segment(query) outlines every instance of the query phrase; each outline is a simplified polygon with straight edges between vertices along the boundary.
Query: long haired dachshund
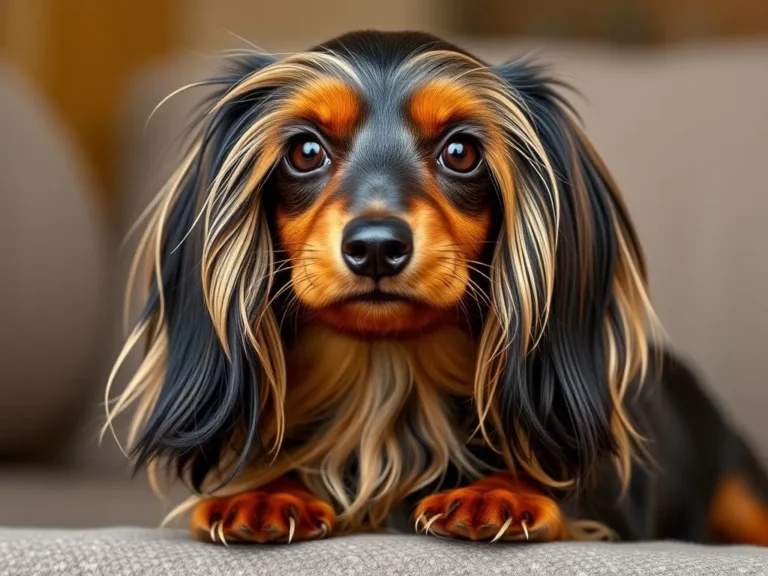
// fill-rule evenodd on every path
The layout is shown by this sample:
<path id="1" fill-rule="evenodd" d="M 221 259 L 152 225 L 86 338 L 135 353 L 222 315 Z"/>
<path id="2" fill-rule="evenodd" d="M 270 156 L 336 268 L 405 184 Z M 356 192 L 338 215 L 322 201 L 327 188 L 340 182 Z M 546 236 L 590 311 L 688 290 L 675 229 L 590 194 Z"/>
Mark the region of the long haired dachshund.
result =
<path id="1" fill-rule="evenodd" d="M 146 344 L 144 360 L 120 397 L 108 400 L 107 428 L 132 403 L 137 406 L 128 441 L 137 466 L 148 468 L 155 484 L 166 474 L 182 479 L 195 494 L 190 502 L 192 535 L 213 542 L 288 542 L 402 524 L 421 533 L 468 539 L 545 541 L 616 536 L 625 539 L 672 539 L 768 544 L 768 485 L 755 457 L 719 415 L 685 366 L 657 345 L 658 324 L 649 298 L 642 250 L 617 187 L 562 96 L 561 85 L 538 66 L 518 60 L 494 68 L 449 43 L 422 33 L 351 33 L 281 60 L 258 53 L 238 57 L 226 74 L 202 84 L 219 87 L 202 112 L 196 140 L 158 198 L 133 271 L 146 266 L 148 294 L 142 314 L 114 370 L 136 344 Z"/>

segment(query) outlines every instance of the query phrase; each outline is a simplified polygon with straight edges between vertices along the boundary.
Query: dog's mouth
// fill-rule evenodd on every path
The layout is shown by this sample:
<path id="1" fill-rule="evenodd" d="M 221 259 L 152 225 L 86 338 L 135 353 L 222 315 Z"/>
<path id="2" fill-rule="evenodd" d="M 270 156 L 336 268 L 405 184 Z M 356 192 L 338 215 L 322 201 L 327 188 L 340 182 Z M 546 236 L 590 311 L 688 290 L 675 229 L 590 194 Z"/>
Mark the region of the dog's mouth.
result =
<path id="1" fill-rule="evenodd" d="M 318 320 L 345 334 L 353 334 L 363 337 L 403 337 L 418 333 L 422 333 L 430 327 L 440 323 L 443 313 L 419 298 L 408 294 L 386 291 L 377 287 L 368 291 L 351 293 L 337 299 L 333 303 L 318 310 Z"/>
<path id="2" fill-rule="evenodd" d="M 375 304 L 386 304 L 409 303 L 413 303 L 413 299 L 406 297 L 402 295 L 383 291 L 379 289 L 375 289 L 367 292 L 355 294 L 344 298 L 337 303 L 339 304 L 362 303 Z"/>

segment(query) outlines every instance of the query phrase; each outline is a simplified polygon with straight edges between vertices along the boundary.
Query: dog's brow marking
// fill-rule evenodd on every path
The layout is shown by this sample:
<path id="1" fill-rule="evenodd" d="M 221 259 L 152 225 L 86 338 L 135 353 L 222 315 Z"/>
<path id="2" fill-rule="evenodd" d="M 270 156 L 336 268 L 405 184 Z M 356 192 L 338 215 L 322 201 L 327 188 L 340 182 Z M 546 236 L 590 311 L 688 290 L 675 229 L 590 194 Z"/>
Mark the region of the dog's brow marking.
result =
<path id="1" fill-rule="evenodd" d="M 417 89 L 410 98 L 408 105 L 408 112 L 420 136 L 427 138 L 438 137 L 449 122 L 470 117 L 483 109 L 478 101 L 466 87 L 460 86 L 447 79 L 433 79 Z"/>
<path id="2" fill-rule="evenodd" d="M 354 89 L 340 79 L 329 77 L 322 77 L 310 81 L 291 98 L 288 105 L 294 115 L 314 121 L 325 132 L 332 137 L 342 139 L 348 136 L 360 119 L 362 110 L 362 104 L 358 95 Z"/>

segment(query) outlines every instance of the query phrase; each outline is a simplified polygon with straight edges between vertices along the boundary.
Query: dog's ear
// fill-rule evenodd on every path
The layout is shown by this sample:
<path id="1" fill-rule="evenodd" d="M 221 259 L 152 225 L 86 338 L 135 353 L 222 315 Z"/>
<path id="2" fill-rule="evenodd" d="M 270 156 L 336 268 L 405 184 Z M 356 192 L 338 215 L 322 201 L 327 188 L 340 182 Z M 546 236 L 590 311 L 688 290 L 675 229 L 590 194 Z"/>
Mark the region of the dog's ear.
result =
<path id="1" fill-rule="evenodd" d="M 139 404 L 129 439 L 138 466 L 165 462 L 197 490 L 211 488 L 208 473 L 221 471 L 214 483 L 224 483 L 257 451 L 260 410 L 269 402 L 279 403 L 284 387 L 282 352 L 277 325 L 268 305 L 273 273 L 272 246 L 261 199 L 261 186 L 280 152 L 270 138 L 266 105 L 271 85 L 258 79 L 274 61 L 271 57 L 256 55 L 239 61 L 226 75 L 206 83 L 219 86 L 202 116 L 198 135 L 185 159 L 158 198 L 159 203 L 141 244 L 137 260 L 150 270 L 148 298 L 139 322 L 122 354 L 141 341 L 147 344 L 145 359 L 122 395 L 108 407 L 108 423 L 135 399 Z"/>
<path id="2" fill-rule="evenodd" d="M 483 346 L 488 357 L 500 359 L 488 373 L 492 382 L 494 411 L 518 464 L 548 484 L 563 486 L 586 479 L 593 468 L 610 454 L 624 479 L 628 477 L 632 450 L 638 435 L 626 416 L 623 401 L 627 389 L 644 377 L 649 351 L 647 327 L 655 318 L 647 296 L 643 255 L 617 187 L 579 126 L 574 114 L 559 92 L 560 86 L 535 65 L 517 61 L 493 69 L 505 86 L 516 129 L 509 131 L 512 191 L 501 192 L 505 216 L 493 263 L 494 279 L 492 293 L 495 310 L 486 329 Z M 493 316 L 502 318 L 495 327 Z"/>

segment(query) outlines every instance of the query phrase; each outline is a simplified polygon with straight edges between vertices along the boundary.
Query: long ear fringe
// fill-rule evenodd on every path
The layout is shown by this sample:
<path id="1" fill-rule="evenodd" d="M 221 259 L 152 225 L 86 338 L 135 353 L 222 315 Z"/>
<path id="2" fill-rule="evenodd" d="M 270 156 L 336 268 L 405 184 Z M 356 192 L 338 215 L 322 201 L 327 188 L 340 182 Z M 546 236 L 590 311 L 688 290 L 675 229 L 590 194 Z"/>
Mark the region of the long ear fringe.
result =
<path id="1" fill-rule="evenodd" d="M 586 481 L 606 455 L 612 457 L 621 478 L 628 482 L 633 455 L 642 448 L 642 436 L 631 422 L 624 405 L 627 391 L 641 384 L 651 363 L 649 340 L 661 332 L 647 292 L 643 255 L 617 187 L 557 91 L 539 67 L 517 61 L 495 69 L 496 78 L 481 89 L 495 109 L 511 142 L 505 159 L 497 150 L 488 156 L 506 214 L 493 264 L 492 302 L 494 310 L 489 313 L 481 343 L 476 389 L 484 391 L 477 402 L 481 424 L 490 412 L 508 446 L 498 447 L 510 462 L 545 484 L 559 489 Z"/>
<path id="2" fill-rule="evenodd" d="M 210 239 L 211 214 L 205 212 L 205 205 L 231 195 L 236 186 L 224 186 L 212 180 L 216 174 L 232 172 L 239 164 L 253 165 L 272 161 L 254 141 L 242 142 L 243 133 L 264 113 L 263 106 L 226 96 L 274 60 L 258 54 L 241 60 L 231 75 L 203 83 L 223 85 L 202 115 L 200 132 L 181 165 L 162 190 L 130 271 L 129 290 L 135 283 L 143 262 L 149 275 L 149 288 L 141 318 L 125 345 L 110 376 L 105 395 L 107 418 L 102 434 L 112 428 L 114 419 L 133 403 L 139 401 L 127 440 L 138 467 L 147 464 L 154 485 L 159 487 L 158 472 L 164 459 L 197 490 L 201 488 L 209 469 L 214 469 L 225 447 L 235 438 L 242 458 L 230 468 L 232 476 L 251 454 L 251 446 L 258 444 L 257 415 L 262 402 L 258 395 L 261 380 L 280 380 L 281 360 L 269 362 L 264 353 L 253 355 L 242 338 L 248 332 L 254 341 L 273 340 L 274 329 L 253 327 L 241 315 L 262 315 L 255 302 L 266 302 L 271 259 L 246 257 L 246 253 L 271 254 L 271 246 L 261 246 L 269 234 L 256 235 L 258 244 L 248 240 L 235 247 L 231 236 L 211 247 L 205 245 Z M 217 267 L 237 269 L 243 261 L 254 262 L 260 270 L 244 274 L 264 287 L 259 293 L 245 294 L 236 287 L 215 284 L 222 274 Z M 132 349 L 143 341 L 147 344 L 144 360 L 117 400 L 109 397 L 119 369 Z M 203 261 L 209 263 L 214 296 L 229 302 L 217 327 L 204 293 Z M 257 97 L 259 88 L 257 84 L 248 96 Z M 248 203 L 260 215 L 257 201 Z M 222 217 L 238 218 L 239 214 L 229 214 Z M 216 328 L 227 327 L 223 333 Z"/>
<path id="3" fill-rule="evenodd" d="M 278 323 L 271 309 L 275 270 L 271 234 L 262 206 L 261 189 L 282 153 L 282 127 L 288 114 L 281 104 L 289 91 L 331 72 L 356 80 L 349 65 L 328 53 L 298 53 L 279 61 L 258 52 L 230 58 L 228 70 L 220 77 L 196 85 L 220 87 L 202 106 L 196 135 L 183 162 L 156 199 L 132 268 L 129 289 L 144 269 L 149 287 L 143 311 L 112 371 L 105 394 L 107 420 L 101 435 L 112 430 L 114 419 L 135 402 L 139 404 L 129 431 L 129 449 L 137 467 L 148 466 L 155 487 L 163 470 L 181 478 L 196 491 L 212 492 L 232 480 L 250 460 L 277 455 L 284 433 L 285 365 Z M 134 347 L 146 343 L 145 358 L 119 397 L 111 399 L 111 391 L 119 370 Z"/>

